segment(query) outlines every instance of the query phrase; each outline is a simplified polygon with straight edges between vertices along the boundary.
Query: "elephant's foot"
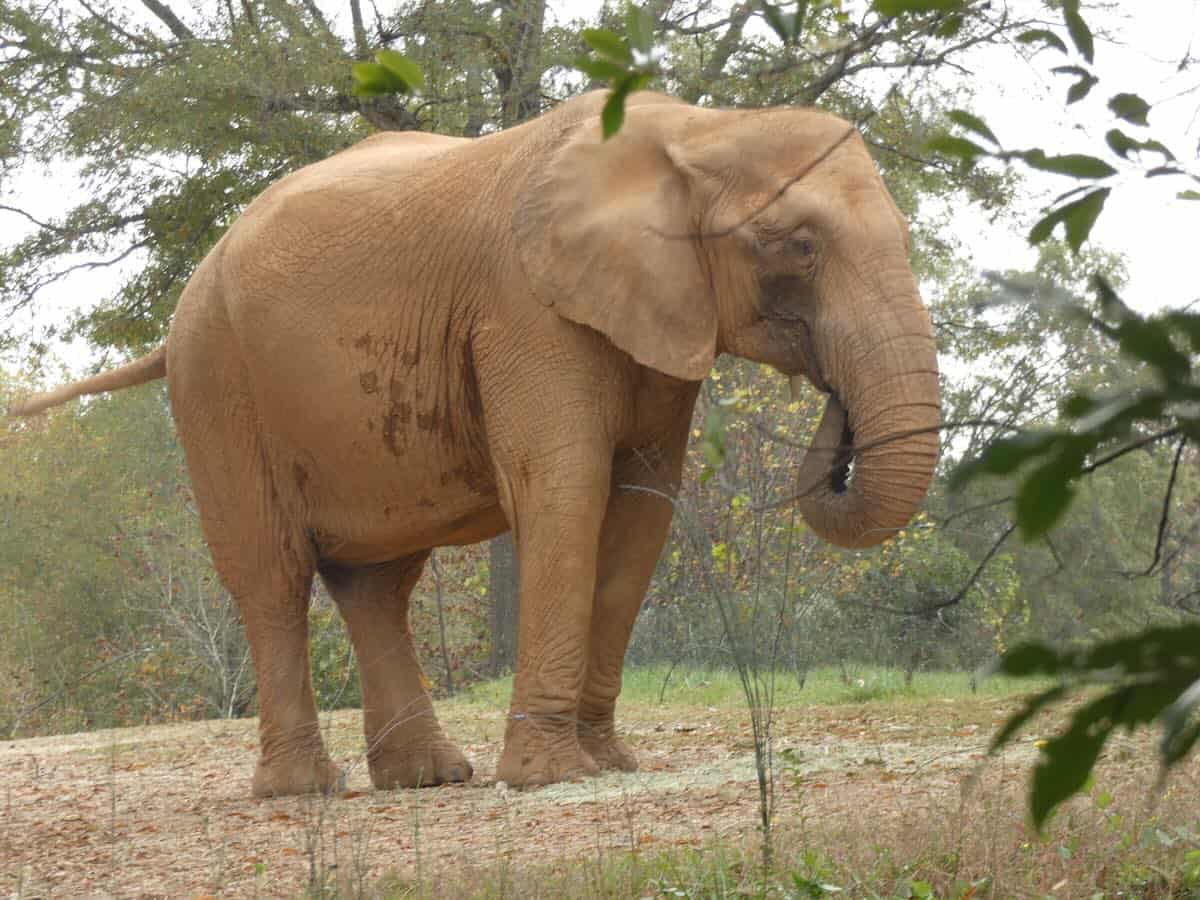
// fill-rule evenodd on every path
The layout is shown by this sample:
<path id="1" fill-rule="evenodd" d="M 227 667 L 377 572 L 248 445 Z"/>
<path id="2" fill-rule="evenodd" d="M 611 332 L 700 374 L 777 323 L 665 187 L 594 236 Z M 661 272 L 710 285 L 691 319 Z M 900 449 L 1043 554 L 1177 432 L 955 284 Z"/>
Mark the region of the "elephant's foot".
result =
<path id="1" fill-rule="evenodd" d="M 514 787 L 535 787 L 560 782 L 573 781 L 598 774 L 601 766 L 582 748 L 574 726 L 568 722 L 565 728 L 559 722 L 549 727 L 534 724 L 536 720 L 531 717 L 512 721 L 506 735 L 505 746 L 497 768 L 496 779 Z"/>
<path id="2" fill-rule="evenodd" d="M 328 757 L 322 750 L 303 753 L 280 754 L 273 757 L 261 756 L 257 765 L 252 785 L 252 792 L 255 797 L 262 798 L 315 793 L 332 793 L 345 789 L 345 775 Z"/>
<path id="3" fill-rule="evenodd" d="M 473 774 L 473 767 L 459 749 L 447 739 L 440 738 L 419 746 L 393 747 L 384 747 L 369 755 L 368 759 L 372 782 L 378 790 L 425 787 L 469 781 Z"/>
<path id="4" fill-rule="evenodd" d="M 601 769 L 630 772 L 637 771 L 638 763 L 635 755 L 615 733 L 611 722 L 604 724 L 593 724 L 581 723 L 578 734 L 581 747 L 585 753 L 591 756 Z"/>

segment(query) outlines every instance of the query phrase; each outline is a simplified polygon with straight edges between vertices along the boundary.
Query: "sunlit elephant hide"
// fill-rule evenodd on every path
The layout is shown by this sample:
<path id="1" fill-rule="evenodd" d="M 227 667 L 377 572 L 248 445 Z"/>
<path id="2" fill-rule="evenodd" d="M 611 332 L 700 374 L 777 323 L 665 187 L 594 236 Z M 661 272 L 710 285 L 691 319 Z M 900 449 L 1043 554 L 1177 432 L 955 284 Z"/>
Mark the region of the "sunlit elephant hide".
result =
<path id="1" fill-rule="evenodd" d="M 845 547 L 869 547 L 905 526 L 925 494 L 936 461 L 939 400 L 934 340 L 909 263 L 907 228 L 856 131 L 839 118 L 809 109 L 715 111 L 646 92 L 632 97 L 621 133 L 605 142 L 598 117 L 605 95 L 584 95 L 527 124 L 473 141 L 416 133 L 385 133 L 280 180 L 254 201 L 202 262 L 183 292 L 165 345 L 137 362 L 25 402 L 19 414 L 164 376 L 213 562 L 242 612 L 258 677 L 261 752 L 252 785 L 258 797 L 333 789 L 340 779 L 320 737 L 308 666 L 306 610 L 313 576 L 322 577 L 348 626 L 360 669 L 370 776 L 379 789 L 468 780 L 473 767 L 440 727 L 425 689 L 408 624 L 409 596 L 431 549 L 515 533 L 521 579 L 518 659 L 498 781 L 529 787 L 637 765 L 613 725 L 624 652 L 668 529 L 698 387 L 719 354 L 732 353 L 810 382 L 828 396 L 826 411 L 799 475 L 801 512 L 815 533 Z"/>

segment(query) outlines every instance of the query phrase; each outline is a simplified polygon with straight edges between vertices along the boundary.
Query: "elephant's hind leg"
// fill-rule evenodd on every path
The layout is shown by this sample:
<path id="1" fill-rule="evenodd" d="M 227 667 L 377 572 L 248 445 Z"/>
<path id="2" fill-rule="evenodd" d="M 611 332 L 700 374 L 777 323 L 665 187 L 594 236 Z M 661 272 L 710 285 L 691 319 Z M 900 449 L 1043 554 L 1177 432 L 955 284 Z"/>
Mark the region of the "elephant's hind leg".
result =
<path id="1" fill-rule="evenodd" d="M 246 423 L 255 421 L 249 399 L 233 395 L 214 417 L 206 420 L 188 412 L 187 402 L 173 401 L 186 412 L 176 417 L 188 460 L 202 524 L 217 571 L 240 608 L 257 678 L 259 714 L 260 756 L 252 783 L 254 796 L 265 797 L 337 790 L 344 780 L 327 755 L 320 731 L 311 683 L 308 647 L 308 609 L 315 562 L 311 542 L 289 507 L 290 500 L 280 498 L 257 436 Z"/>
<path id="2" fill-rule="evenodd" d="M 362 688 L 368 763 L 373 784 L 380 789 L 427 786 L 470 780 L 474 769 L 440 727 L 424 682 L 408 622 L 409 598 L 429 553 L 423 553 L 377 566 L 352 568 L 322 565 L 320 571 L 347 624 L 357 657 Z"/>

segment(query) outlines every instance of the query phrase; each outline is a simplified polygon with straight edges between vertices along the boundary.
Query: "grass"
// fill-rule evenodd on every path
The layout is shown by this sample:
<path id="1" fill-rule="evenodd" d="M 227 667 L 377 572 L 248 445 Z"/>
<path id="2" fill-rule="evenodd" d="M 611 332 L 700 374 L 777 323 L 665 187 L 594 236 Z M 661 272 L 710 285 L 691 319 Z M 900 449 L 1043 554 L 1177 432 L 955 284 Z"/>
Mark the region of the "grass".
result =
<path id="1" fill-rule="evenodd" d="M 1004 814 L 976 819 L 961 812 L 943 821 L 929 819 L 877 827 L 868 811 L 857 824 L 819 821 L 780 823 L 775 869 L 764 874 L 754 840 L 706 842 L 694 847 L 602 854 L 563 865 L 525 864 L 460 869 L 440 876 L 432 890 L 428 882 L 389 877 L 375 885 L 380 897 L 448 896 L 478 898 L 765 898 L 941 898 L 957 900 L 972 898 L 1137 898 L 1175 900 L 1200 897 L 1200 817 L 1173 827 L 1131 809 L 1098 811 L 1094 795 L 1042 837 L 1010 830 L 1014 823 Z M 970 808 L 985 813 L 993 805 L 1010 806 L 992 789 L 975 799 Z"/>
<path id="2" fill-rule="evenodd" d="M 776 706 L 834 706 L 875 702 L 888 703 L 921 703 L 933 699 L 953 699 L 973 697 L 998 698 L 1022 696 L 1040 688 L 1042 683 L 999 676 L 979 677 L 973 682 L 971 672 L 924 672 L 915 674 L 911 685 L 906 685 L 903 671 L 877 666 L 857 665 L 847 668 L 845 675 L 836 667 L 816 668 L 806 673 L 803 686 L 794 674 L 783 672 L 776 674 Z M 744 704 L 742 688 L 736 672 L 728 669 L 673 668 L 663 665 L 626 669 L 619 703 L 626 705 L 648 706 L 661 705 L 741 708 Z M 484 704 L 493 707 L 506 704 L 511 688 L 511 678 L 502 678 L 473 685 L 452 703 Z"/>

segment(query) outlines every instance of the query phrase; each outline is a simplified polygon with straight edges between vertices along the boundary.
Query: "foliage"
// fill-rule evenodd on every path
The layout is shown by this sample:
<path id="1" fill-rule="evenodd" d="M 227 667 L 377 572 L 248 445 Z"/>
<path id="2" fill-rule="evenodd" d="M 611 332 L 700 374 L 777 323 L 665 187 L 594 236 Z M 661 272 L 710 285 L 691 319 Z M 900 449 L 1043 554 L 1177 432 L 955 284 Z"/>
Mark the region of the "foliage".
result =
<path id="1" fill-rule="evenodd" d="M 1200 348 L 1200 315 L 1181 310 L 1145 317 L 1129 309 L 1103 275 L 1092 279 L 1099 305 L 1096 315 L 1072 305 L 1066 309 L 1116 345 L 1125 357 L 1151 374 L 1147 383 L 1100 393 L 1082 390 L 1065 399 L 1056 426 L 1019 432 L 990 442 L 978 458 L 959 469 L 956 480 L 960 485 L 982 474 L 1020 476 L 1015 500 L 1015 522 L 1027 541 L 1044 536 L 1056 525 L 1075 496 L 1075 481 L 1135 450 L 1161 441 L 1177 439 L 1148 576 L 1159 567 L 1179 467 L 1189 443 L 1200 439 L 1200 389 L 1192 370 Z M 1059 804 L 1083 788 L 1106 740 L 1117 727 L 1132 728 L 1158 720 L 1164 724 L 1160 758 L 1167 767 L 1179 761 L 1196 743 L 1200 705 L 1200 632 L 1187 623 L 1100 643 L 1088 652 L 1059 652 L 1042 643 L 1030 643 L 1007 654 L 999 667 L 1010 674 L 1034 673 L 1062 677 L 1063 683 L 1033 698 L 997 736 L 995 746 L 1003 745 L 1044 706 L 1059 701 L 1088 683 L 1103 683 L 1104 693 L 1075 712 L 1067 731 L 1047 743 L 1035 771 L 1031 800 L 1032 819 L 1040 827 Z M 1098 157 L 1082 154 L 1049 157 L 1039 148 L 1006 151 L 981 117 L 955 110 L 950 121 L 996 148 L 991 150 L 965 137 L 935 137 L 930 146 L 969 165 L 988 157 L 1087 182 L 1063 194 L 1029 232 L 1030 244 L 1043 243 L 1060 223 L 1072 250 L 1079 251 L 1090 233 L 1112 188 L 1098 184 L 1118 174 L 1118 169 Z M 1160 140 L 1133 138 L 1116 126 L 1105 135 L 1109 152 L 1125 162 L 1135 155 L 1150 177 L 1169 175 L 1200 182 L 1200 176 L 1187 172 Z M 1076 51 L 1090 67 L 1095 59 L 1092 34 L 1074 1 L 1062 3 L 1063 24 Z M 1135 94 L 1121 92 L 1109 97 L 1108 108 L 1115 118 L 1143 129 L 1151 106 Z M 1101 79 L 1080 64 L 1053 69 L 1076 79 L 1067 92 L 1067 103 L 1081 101 Z M 1067 54 L 1067 45 L 1052 32 L 1041 30 L 1021 35 L 1023 43 L 1039 42 Z M 1155 156 L 1152 167 L 1140 161 Z"/>
<path id="2" fill-rule="evenodd" d="M 573 65 L 593 81 L 608 84 L 610 92 L 602 112 L 602 129 L 605 140 L 617 133 L 623 122 L 625 101 L 629 94 L 646 86 L 658 73 L 658 61 L 660 54 L 653 45 L 653 20 L 648 12 L 632 4 L 627 4 L 625 14 L 625 35 L 620 36 L 606 29 L 585 29 L 580 36 L 593 52 L 594 56 L 579 56 Z"/>
<path id="3" fill-rule="evenodd" d="M 357 96 L 369 97 L 396 94 L 409 94 L 420 90 L 424 84 L 424 76 L 419 66 L 403 55 L 395 51 L 384 49 L 375 53 L 375 62 L 365 62 L 355 63 L 352 67 L 354 82 L 353 93 Z"/>

